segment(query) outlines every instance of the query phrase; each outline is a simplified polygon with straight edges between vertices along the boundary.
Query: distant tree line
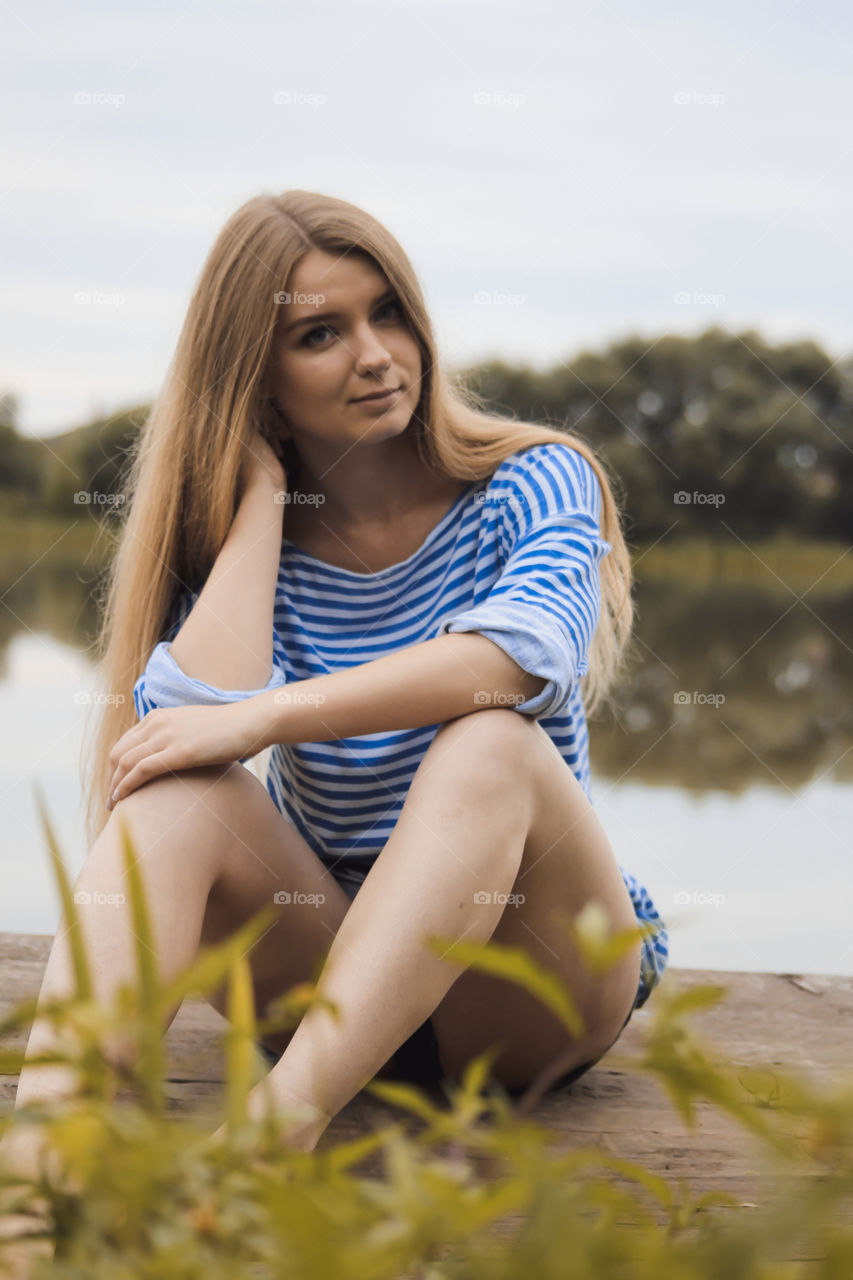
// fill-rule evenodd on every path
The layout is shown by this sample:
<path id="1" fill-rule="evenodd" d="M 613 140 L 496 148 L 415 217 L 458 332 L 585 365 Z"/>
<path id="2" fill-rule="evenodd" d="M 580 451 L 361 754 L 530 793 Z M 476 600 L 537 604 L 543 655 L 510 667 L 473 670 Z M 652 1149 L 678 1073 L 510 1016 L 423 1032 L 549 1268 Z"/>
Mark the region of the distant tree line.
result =
<path id="1" fill-rule="evenodd" d="M 495 411 L 567 429 L 589 442 L 606 463 L 626 514 L 626 530 L 630 543 L 645 544 L 665 534 L 731 538 L 730 529 L 743 539 L 788 534 L 850 542 L 853 523 L 853 360 L 836 363 L 812 340 L 771 346 L 754 330 L 735 335 L 716 326 L 695 337 L 665 335 L 654 340 L 637 336 L 610 345 L 602 352 L 585 351 L 542 372 L 497 360 L 462 369 L 464 379 Z M 29 512 L 80 515 L 81 494 L 97 495 L 84 504 L 106 512 L 117 512 L 130 449 L 149 408 L 138 406 L 45 440 L 22 436 L 15 427 L 15 395 L 6 393 L 0 414 L 0 488 L 4 503 Z"/>

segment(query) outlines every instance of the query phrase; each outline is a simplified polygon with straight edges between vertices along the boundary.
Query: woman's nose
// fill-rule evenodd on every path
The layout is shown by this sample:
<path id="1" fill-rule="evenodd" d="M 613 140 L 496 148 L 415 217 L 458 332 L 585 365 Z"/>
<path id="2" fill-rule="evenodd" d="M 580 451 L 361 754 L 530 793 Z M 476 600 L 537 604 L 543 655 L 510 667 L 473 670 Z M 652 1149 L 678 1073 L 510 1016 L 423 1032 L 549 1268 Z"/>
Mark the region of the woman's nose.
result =
<path id="1" fill-rule="evenodd" d="M 388 366 L 391 360 L 391 355 L 378 338 L 373 332 L 369 332 L 357 341 L 356 351 L 357 357 L 357 365 L 369 369 L 382 369 Z"/>

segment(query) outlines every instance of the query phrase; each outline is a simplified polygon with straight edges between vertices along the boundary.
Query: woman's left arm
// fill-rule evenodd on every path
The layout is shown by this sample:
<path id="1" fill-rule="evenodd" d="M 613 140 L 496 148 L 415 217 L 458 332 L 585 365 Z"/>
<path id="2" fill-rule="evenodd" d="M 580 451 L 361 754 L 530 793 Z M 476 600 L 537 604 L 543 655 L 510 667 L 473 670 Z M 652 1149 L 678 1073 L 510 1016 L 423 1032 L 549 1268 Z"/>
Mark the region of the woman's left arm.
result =
<path id="1" fill-rule="evenodd" d="M 514 707 L 541 692 L 544 679 L 526 672 L 493 641 L 473 631 L 442 635 L 352 668 L 308 679 L 225 706 L 187 706 L 152 711 L 117 741 L 109 759 L 114 770 L 109 789 L 114 803 L 157 775 L 203 765 L 227 763 L 251 757 L 274 743 L 325 741 L 445 722 L 488 707 Z"/>
<path id="2" fill-rule="evenodd" d="M 483 600 L 460 615 L 445 618 L 436 637 L 351 668 L 264 691 L 241 702 L 217 707 L 183 707 L 152 712 L 118 741 L 111 758 L 115 771 L 112 783 L 120 798 L 157 774 L 203 764 L 235 761 L 276 743 L 327 741 L 442 723 L 490 707 L 516 708 L 523 714 L 545 718 L 564 709 L 579 678 L 588 670 L 588 654 L 600 613 L 599 562 L 612 548 L 600 533 L 601 495 L 594 469 L 582 455 L 567 445 L 546 443 L 507 460 L 491 480 L 508 554 L 502 572 Z"/>

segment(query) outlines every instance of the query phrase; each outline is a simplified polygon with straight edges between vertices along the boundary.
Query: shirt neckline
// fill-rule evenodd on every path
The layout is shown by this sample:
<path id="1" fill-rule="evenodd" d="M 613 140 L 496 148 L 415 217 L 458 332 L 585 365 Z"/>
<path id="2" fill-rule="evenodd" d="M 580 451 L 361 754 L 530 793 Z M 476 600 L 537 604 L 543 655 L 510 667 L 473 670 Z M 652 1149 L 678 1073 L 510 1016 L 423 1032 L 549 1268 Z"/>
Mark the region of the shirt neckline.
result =
<path id="1" fill-rule="evenodd" d="M 481 481 L 472 481 L 458 494 L 451 505 L 437 523 L 430 531 L 420 546 L 405 559 L 375 572 L 362 572 L 343 568 L 329 563 L 303 550 L 284 536 L 283 544 L 287 546 L 291 553 L 334 574 L 344 575 L 364 580 L 378 578 L 404 567 L 420 556 L 439 535 L 450 521 L 459 506 L 470 494 L 472 488 L 479 485 Z"/>

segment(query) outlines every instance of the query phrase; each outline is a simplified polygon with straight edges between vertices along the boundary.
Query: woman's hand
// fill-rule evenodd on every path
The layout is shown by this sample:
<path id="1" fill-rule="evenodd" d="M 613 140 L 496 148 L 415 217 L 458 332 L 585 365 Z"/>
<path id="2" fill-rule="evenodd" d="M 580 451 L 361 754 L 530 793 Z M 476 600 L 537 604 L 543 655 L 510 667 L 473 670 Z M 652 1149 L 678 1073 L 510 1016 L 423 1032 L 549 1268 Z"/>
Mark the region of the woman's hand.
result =
<path id="1" fill-rule="evenodd" d="M 259 482 L 268 485 L 279 491 L 287 491 L 287 478 L 283 463 L 283 447 L 282 438 L 272 425 L 261 429 L 256 429 L 246 447 L 245 475 L 246 479 L 245 488 L 248 489 Z"/>
<path id="2" fill-rule="evenodd" d="M 109 786 L 107 808 L 111 809 L 115 803 L 157 775 L 210 764 L 230 763 L 248 758 L 264 749 L 264 727 L 259 715 L 258 699 L 256 697 L 219 706 L 188 706 L 150 711 L 138 724 L 121 736 L 111 751 L 109 759 L 113 772 Z"/>

